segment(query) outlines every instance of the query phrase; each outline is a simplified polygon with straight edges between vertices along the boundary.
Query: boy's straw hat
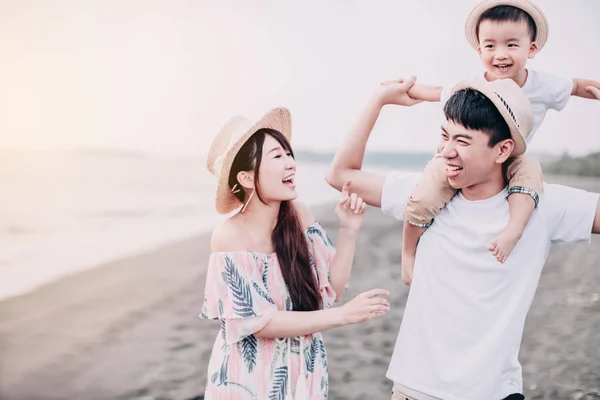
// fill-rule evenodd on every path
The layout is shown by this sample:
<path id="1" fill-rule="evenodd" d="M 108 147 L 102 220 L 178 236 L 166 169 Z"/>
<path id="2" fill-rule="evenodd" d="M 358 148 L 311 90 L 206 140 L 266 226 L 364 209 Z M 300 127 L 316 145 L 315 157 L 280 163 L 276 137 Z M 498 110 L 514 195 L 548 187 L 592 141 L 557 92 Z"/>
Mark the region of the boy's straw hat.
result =
<path id="1" fill-rule="evenodd" d="M 465 25 L 465 33 L 470 46 L 477 50 L 479 47 L 479 41 L 476 32 L 477 25 L 483 13 L 492 8 L 498 6 L 510 6 L 518 8 L 529 14 L 532 18 L 536 26 L 536 36 L 534 41 L 537 43 L 538 51 L 542 49 L 547 41 L 548 37 L 549 27 L 548 22 L 542 10 L 532 2 L 528 0 L 484 0 L 475 6 L 467 18 Z"/>
<path id="2" fill-rule="evenodd" d="M 471 80 L 459 82 L 453 89 L 453 93 L 461 89 L 470 88 L 478 91 L 491 100 L 509 126 L 511 136 L 514 141 L 515 145 L 511 156 L 518 156 L 523 154 L 526 150 L 527 145 L 525 140 L 529 135 L 533 127 L 534 121 L 532 106 L 523 90 L 511 79 L 502 79 L 489 82 L 485 82 L 477 80 Z"/>
<path id="3" fill-rule="evenodd" d="M 207 169 L 218 178 L 215 205 L 217 211 L 222 214 L 226 214 L 243 205 L 236 197 L 229 186 L 228 180 L 234 158 L 247 140 L 257 131 L 264 128 L 274 129 L 282 133 L 289 142 L 291 138 L 291 116 L 289 110 L 282 108 L 275 108 L 269 112 L 256 122 L 244 117 L 238 116 L 232 118 L 225 124 L 213 140 L 207 156 Z"/>

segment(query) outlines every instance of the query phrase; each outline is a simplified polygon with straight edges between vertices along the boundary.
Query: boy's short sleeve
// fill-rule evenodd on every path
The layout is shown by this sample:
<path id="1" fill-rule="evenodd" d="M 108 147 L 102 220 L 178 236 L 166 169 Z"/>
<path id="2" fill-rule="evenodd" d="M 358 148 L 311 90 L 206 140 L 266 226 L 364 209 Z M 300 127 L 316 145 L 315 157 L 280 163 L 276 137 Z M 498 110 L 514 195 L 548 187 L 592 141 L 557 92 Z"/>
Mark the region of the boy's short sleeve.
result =
<path id="1" fill-rule="evenodd" d="M 408 173 L 392 171 L 386 176 L 382 192 L 381 201 L 381 209 L 383 214 L 395 217 L 400 220 L 404 220 L 404 210 L 411 193 L 421 177 L 421 173 Z"/>
<path id="2" fill-rule="evenodd" d="M 535 76 L 535 79 L 532 75 L 532 82 L 535 86 L 533 91 L 536 95 L 535 97 L 539 99 L 546 104 L 547 108 L 560 111 L 566 106 L 573 90 L 573 79 L 554 75 L 539 71 L 530 71 L 531 74 Z"/>

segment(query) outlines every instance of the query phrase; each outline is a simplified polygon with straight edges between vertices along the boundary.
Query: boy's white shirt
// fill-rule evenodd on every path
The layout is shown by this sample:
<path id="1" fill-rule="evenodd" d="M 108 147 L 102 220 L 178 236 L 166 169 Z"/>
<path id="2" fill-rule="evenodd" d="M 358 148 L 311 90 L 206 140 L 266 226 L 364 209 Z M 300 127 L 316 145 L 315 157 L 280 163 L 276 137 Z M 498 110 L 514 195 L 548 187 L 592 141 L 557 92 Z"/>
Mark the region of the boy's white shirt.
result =
<path id="1" fill-rule="evenodd" d="M 518 355 L 526 316 L 534 296 L 542 269 L 552 243 L 565 243 L 589 242 L 596 209 L 600 195 L 558 185 L 545 185 L 540 204 L 533 213 L 521 239 L 505 263 L 499 264 L 487 248 L 487 244 L 505 228 L 509 215 L 506 190 L 489 199 L 478 201 L 469 201 L 459 192 L 437 216 L 432 226 L 422 235 L 417 250 L 413 280 L 393 355 L 386 376 L 397 384 L 431 396 L 448 400 L 465 400 L 502 399 L 513 393 L 522 393 L 522 375 Z M 386 178 L 382 194 L 381 207 L 384 214 L 402 218 L 406 201 L 421 175 L 391 172 Z"/>
<path id="2" fill-rule="evenodd" d="M 570 99 L 573 87 L 573 80 L 538 71 L 528 69 L 528 74 L 527 79 L 522 88 L 529 100 L 532 106 L 534 115 L 534 126 L 531 133 L 526 139 L 527 144 L 530 143 L 549 109 L 560 111 L 564 108 Z M 441 104 L 444 105 L 451 95 L 454 85 L 443 87 L 440 99 Z M 471 79 L 485 82 L 486 80 L 483 72 Z"/>

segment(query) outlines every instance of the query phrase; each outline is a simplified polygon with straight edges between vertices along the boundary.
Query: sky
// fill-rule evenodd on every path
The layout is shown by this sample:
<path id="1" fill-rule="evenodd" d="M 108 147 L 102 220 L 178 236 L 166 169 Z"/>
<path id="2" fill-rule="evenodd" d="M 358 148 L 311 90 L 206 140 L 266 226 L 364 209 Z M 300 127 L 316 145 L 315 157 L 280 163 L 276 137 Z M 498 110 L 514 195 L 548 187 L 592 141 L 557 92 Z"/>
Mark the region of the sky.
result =
<path id="1" fill-rule="evenodd" d="M 114 148 L 170 155 L 205 153 L 213 137 L 227 120 L 237 114 L 256 119 L 277 105 L 290 108 L 293 117 L 293 148 L 320 151 L 335 150 L 381 81 L 414 75 L 423 83 L 445 85 L 476 75 L 484 70 L 476 52 L 469 47 L 464 36 L 464 20 L 477 0 L 433 0 L 425 1 L 391 0 L 240 0 L 236 1 L 180 0 L 0 0 L 0 148 L 68 149 L 86 147 Z M 551 22 L 548 45 L 527 66 L 567 77 L 582 77 L 600 81 L 600 24 L 600 0 L 537 0 Z M 579 155 L 600 150 L 600 102 L 573 98 L 562 113 L 550 111 L 531 146 L 532 151 Z M 439 104 L 421 104 L 411 108 L 386 106 L 368 144 L 371 150 L 431 152 L 438 141 L 443 115 Z"/>

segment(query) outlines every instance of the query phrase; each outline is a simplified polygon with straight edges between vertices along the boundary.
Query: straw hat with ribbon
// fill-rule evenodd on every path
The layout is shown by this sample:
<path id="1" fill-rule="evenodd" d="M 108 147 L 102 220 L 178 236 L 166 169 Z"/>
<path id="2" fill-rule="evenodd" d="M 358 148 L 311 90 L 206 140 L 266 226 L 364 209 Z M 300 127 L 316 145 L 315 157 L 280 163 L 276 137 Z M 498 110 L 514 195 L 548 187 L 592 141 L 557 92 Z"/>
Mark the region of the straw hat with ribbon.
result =
<path id="1" fill-rule="evenodd" d="M 243 205 L 234 194 L 228 182 L 232 164 L 237 154 L 246 141 L 258 130 L 267 128 L 279 131 L 289 140 L 291 140 L 291 116 L 289 110 L 282 108 L 275 108 L 269 112 L 256 122 L 247 118 L 239 116 L 234 117 L 225 124 L 214 139 L 210 147 L 207 158 L 207 167 L 210 173 L 218 178 L 215 205 L 217 211 L 222 214 L 227 214 Z"/>
<path id="2" fill-rule="evenodd" d="M 470 46 L 477 50 L 479 47 L 479 42 L 477 34 L 477 27 L 483 13 L 497 6 L 510 6 L 521 9 L 531 16 L 536 26 L 536 36 L 534 40 L 537 44 L 538 51 L 541 51 L 547 41 L 549 32 L 548 22 L 542 10 L 532 2 L 528 0 L 484 0 L 476 5 L 467 18 L 465 25 L 465 33 Z"/>
<path id="3" fill-rule="evenodd" d="M 524 92 L 512 79 L 503 79 L 490 82 L 486 82 L 478 80 L 472 81 L 464 81 L 460 82 L 453 88 L 453 92 L 463 89 L 470 88 L 478 91 L 491 100 L 509 126 L 511 136 L 514 141 L 515 145 L 511 156 L 518 156 L 523 154 L 527 148 L 526 139 L 529 135 L 533 127 L 534 121 L 532 106 Z"/>

